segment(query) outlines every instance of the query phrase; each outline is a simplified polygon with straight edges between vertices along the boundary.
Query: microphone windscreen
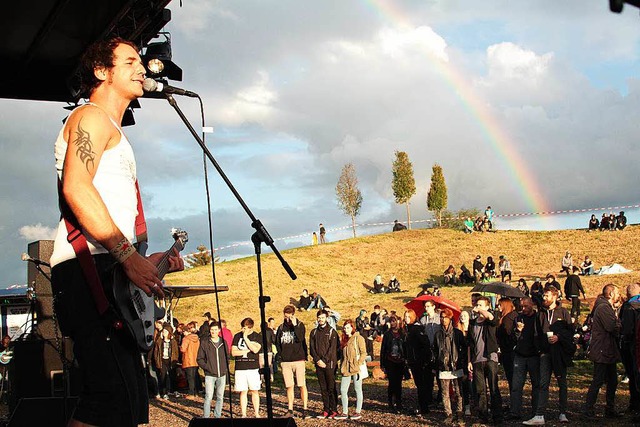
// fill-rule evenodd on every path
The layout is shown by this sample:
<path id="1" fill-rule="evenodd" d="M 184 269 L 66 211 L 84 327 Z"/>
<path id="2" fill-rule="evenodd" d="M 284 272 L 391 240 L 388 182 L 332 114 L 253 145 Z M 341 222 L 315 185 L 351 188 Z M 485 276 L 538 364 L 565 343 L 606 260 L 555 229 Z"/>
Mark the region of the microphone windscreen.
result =
<path id="1" fill-rule="evenodd" d="M 22 253 L 21 260 L 24 261 L 28 261 L 30 258 L 28 254 L 26 253 Z"/>
<path id="2" fill-rule="evenodd" d="M 144 91 L 149 92 L 153 92 L 157 90 L 158 84 L 156 81 L 150 78 L 145 78 L 144 82 L 143 83 L 143 87 Z"/>

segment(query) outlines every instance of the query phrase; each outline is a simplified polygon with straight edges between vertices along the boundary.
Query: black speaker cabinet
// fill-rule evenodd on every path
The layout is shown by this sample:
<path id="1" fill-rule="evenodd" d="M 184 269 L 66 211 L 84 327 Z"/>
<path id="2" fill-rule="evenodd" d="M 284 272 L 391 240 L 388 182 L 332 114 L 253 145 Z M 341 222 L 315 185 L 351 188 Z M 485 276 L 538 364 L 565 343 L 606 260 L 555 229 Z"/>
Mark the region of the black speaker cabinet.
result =
<path id="1" fill-rule="evenodd" d="M 232 418 L 234 419 L 226 418 L 193 418 L 187 427 L 267 427 L 271 425 L 275 427 L 297 427 L 294 418 L 274 418 L 272 425 L 267 418 Z"/>
<path id="2" fill-rule="evenodd" d="M 27 265 L 27 278 L 29 286 L 34 286 L 37 298 L 36 301 L 36 315 L 38 332 L 44 339 L 52 339 L 55 335 L 53 316 L 53 304 L 51 283 L 35 267 L 30 261 Z M 28 244 L 28 253 L 30 257 L 44 261 L 48 263 L 53 251 L 53 240 L 41 240 Z M 47 266 L 42 266 L 43 271 L 50 275 L 50 270 Z"/>

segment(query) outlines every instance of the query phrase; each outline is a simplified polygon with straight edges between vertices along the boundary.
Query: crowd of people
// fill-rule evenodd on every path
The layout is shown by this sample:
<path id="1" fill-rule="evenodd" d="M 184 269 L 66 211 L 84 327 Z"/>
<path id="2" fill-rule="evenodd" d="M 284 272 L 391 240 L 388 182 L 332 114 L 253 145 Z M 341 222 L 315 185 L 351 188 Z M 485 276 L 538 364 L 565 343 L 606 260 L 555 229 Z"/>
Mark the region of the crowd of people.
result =
<path id="1" fill-rule="evenodd" d="M 505 255 L 500 255 L 497 266 L 492 256 L 488 256 L 485 263 L 483 263 L 481 255 L 477 255 L 472 264 L 473 272 L 469 270 L 465 263 L 460 266 L 460 273 L 458 274 L 455 268 L 452 264 L 447 267 L 443 274 L 444 285 L 462 285 L 474 283 L 487 283 L 496 281 L 499 273 L 501 282 L 510 282 L 512 279 L 512 270 L 511 263 Z"/>
<path id="2" fill-rule="evenodd" d="M 603 213 L 600 220 L 593 214 L 592 214 L 588 224 L 588 230 L 593 231 L 598 230 L 603 231 L 607 230 L 611 231 L 618 230 L 622 230 L 626 228 L 627 224 L 627 219 L 623 210 L 617 216 L 612 212 L 608 214 Z"/>

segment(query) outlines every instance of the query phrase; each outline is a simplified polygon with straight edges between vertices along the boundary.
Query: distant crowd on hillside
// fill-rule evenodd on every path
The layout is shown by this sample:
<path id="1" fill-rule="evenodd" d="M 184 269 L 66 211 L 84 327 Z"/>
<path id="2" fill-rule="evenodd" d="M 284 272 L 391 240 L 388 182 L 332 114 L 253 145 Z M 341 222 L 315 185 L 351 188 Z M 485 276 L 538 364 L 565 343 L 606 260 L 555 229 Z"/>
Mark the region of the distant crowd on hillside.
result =
<path id="1" fill-rule="evenodd" d="M 627 225 L 627 219 L 625 215 L 624 211 L 621 211 L 617 217 L 613 212 L 607 214 L 603 212 L 602 217 L 600 220 L 593 214 L 592 214 L 588 224 L 588 230 L 593 231 L 598 230 L 603 231 L 608 230 L 606 231 L 623 230 Z"/>

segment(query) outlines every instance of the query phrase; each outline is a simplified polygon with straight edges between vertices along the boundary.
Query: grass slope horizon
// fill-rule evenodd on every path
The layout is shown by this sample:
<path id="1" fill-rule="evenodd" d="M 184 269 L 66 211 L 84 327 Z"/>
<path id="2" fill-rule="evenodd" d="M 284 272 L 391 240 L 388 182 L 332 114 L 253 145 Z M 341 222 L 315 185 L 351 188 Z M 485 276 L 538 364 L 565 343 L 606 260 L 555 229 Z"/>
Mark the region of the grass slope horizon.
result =
<path id="1" fill-rule="evenodd" d="M 631 226 L 621 232 L 587 232 L 583 230 L 534 231 L 501 231 L 467 235 L 459 231 L 447 229 L 421 229 L 354 238 L 320 245 L 290 249 L 281 253 L 299 278 L 291 281 L 274 254 L 262 254 L 262 266 L 264 294 L 272 298 L 266 306 L 266 314 L 280 322 L 284 306 L 298 299 L 302 289 L 320 293 L 332 308 L 341 313 L 343 319 L 356 317 L 362 307 L 370 312 L 375 304 L 402 314 L 405 304 L 420 291 L 419 285 L 426 282 L 442 283 L 442 273 L 452 263 L 458 272 L 462 263 L 470 268 L 476 255 L 481 255 L 484 263 L 489 255 L 497 261 L 499 255 L 505 255 L 511 262 L 514 282 L 523 276 L 530 287 L 534 277 L 543 277 L 548 273 L 555 274 L 560 284 L 564 285 L 565 274 L 559 274 L 562 257 L 567 250 L 573 254 L 574 264 L 579 264 L 588 254 L 596 267 L 617 263 L 634 271 L 628 274 L 581 277 L 589 301 L 583 305 L 583 314 L 605 284 L 612 283 L 620 287 L 623 294 L 625 286 L 640 280 L 640 226 Z M 219 294 L 221 315 L 233 332 L 237 331 L 241 320 L 246 317 L 252 317 L 256 324 L 255 329 L 259 329 L 259 317 L 258 291 L 255 256 L 216 264 L 217 284 L 229 285 L 229 291 Z M 182 322 L 196 320 L 200 325 L 203 312 L 210 311 L 216 319 L 215 294 L 181 299 L 173 314 Z M 210 265 L 167 275 L 166 282 L 173 285 L 212 285 Z M 365 285 L 369 286 L 378 272 L 387 282 L 393 273 L 407 292 L 381 295 L 368 293 Z M 470 286 L 442 287 L 443 296 L 468 307 Z M 315 319 L 315 313 L 302 312 L 298 315 L 307 326 L 307 333 Z"/>

